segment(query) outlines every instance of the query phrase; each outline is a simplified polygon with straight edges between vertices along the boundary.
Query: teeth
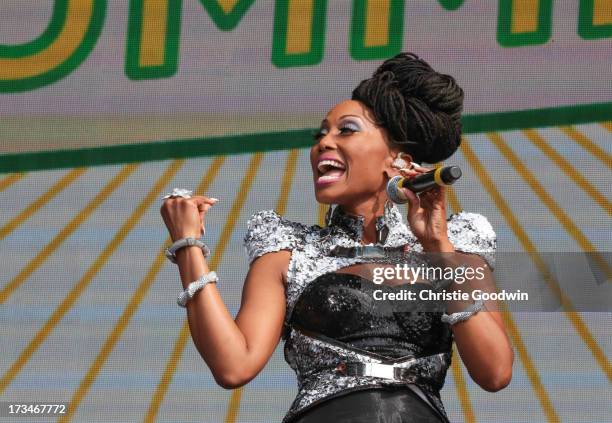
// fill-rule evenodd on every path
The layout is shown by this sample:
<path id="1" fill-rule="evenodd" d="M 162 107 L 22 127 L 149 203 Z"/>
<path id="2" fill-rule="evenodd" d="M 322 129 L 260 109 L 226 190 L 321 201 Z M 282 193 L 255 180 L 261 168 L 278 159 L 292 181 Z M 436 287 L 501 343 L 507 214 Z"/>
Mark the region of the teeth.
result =
<path id="1" fill-rule="evenodd" d="M 337 161 L 333 160 L 323 160 L 318 163 L 317 167 L 319 171 L 324 172 L 330 169 L 325 167 L 327 166 L 341 169 L 345 169 L 344 165 L 341 163 Z"/>
<path id="2" fill-rule="evenodd" d="M 337 176 L 323 175 L 318 178 L 318 181 L 333 180 L 339 179 L 341 177 Z"/>

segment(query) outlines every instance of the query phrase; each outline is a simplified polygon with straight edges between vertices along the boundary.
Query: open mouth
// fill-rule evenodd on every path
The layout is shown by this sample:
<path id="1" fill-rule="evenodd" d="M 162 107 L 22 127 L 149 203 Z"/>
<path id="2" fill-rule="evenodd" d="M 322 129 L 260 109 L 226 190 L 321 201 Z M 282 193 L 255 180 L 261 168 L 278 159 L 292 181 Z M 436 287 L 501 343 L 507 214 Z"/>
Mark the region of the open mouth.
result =
<path id="1" fill-rule="evenodd" d="M 330 159 L 325 159 L 319 161 L 317 165 L 318 177 L 316 182 L 319 186 L 319 184 L 325 184 L 333 182 L 339 180 L 345 172 L 346 168 L 344 164 L 338 160 Z"/>

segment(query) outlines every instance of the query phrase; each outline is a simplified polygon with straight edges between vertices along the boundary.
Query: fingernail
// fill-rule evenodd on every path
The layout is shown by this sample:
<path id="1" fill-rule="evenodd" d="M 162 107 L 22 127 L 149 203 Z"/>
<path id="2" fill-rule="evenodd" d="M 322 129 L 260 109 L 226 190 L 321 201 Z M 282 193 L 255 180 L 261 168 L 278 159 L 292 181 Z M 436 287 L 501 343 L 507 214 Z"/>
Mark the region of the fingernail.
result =
<path id="1" fill-rule="evenodd" d="M 210 197 L 210 201 L 211 200 L 216 203 L 216 202 L 220 201 L 216 198 Z"/>

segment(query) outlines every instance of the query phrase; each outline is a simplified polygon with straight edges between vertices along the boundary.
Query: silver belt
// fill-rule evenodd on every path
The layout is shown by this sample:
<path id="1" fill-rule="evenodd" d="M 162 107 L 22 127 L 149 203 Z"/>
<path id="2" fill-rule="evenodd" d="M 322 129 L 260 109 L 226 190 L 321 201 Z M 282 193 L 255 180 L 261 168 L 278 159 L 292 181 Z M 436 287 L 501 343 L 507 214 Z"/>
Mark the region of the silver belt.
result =
<path id="1" fill-rule="evenodd" d="M 421 359 L 437 356 L 442 357 L 445 353 L 440 353 L 431 356 L 414 358 L 398 363 L 384 363 L 368 362 L 352 361 L 340 363 L 336 368 L 336 372 L 346 376 L 365 376 L 381 378 L 397 381 L 412 383 L 418 379 L 418 375 L 411 371 L 412 365 L 417 363 Z"/>
<path id="2" fill-rule="evenodd" d="M 408 374 L 405 369 L 392 364 L 355 362 L 346 362 L 339 365 L 337 369 L 338 372 L 347 376 L 364 376 L 375 377 L 399 381 L 406 381 Z"/>

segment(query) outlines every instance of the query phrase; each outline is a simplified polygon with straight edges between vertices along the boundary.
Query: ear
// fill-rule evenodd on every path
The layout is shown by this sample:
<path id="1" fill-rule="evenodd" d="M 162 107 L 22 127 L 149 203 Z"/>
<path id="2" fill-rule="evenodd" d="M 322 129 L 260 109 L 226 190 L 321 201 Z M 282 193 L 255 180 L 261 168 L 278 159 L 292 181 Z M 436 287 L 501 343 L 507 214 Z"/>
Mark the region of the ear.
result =
<path id="1" fill-rule="evenodd" d="M 385 166 L 383 172 L 389 180 L 400 173 L 399 172 L 398 161 L 404 161 L 405 163 L 404 167 L 409 167 L 411 161 L 413 161 L 412 156 L 409 154 L 396 149 L 390 150 L 390 154 L 385 161 Z"/>

